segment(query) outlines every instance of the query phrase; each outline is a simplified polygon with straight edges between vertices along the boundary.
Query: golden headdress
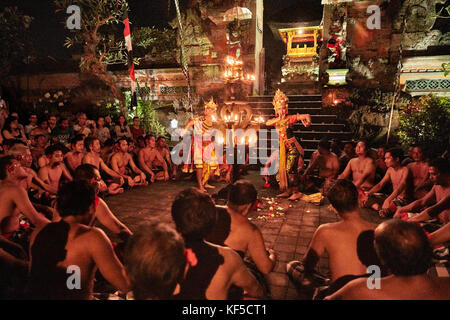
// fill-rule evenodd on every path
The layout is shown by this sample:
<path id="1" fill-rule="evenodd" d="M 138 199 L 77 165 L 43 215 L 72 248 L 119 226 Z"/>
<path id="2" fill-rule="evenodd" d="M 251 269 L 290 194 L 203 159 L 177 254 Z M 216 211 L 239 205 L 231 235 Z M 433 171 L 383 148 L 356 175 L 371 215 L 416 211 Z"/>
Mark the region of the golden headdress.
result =
<path id="1" fill-rule="evenodd" d="M 217 104 L 215 103 L 214 102 L 213 98 L 211 97 L 210 101 L 204 105 L 205 110 L 207 109 L 211 109 L 215 111 L 217 110 Z"/>
<path id="2" fill-rule="evenodd" d="M 288 107 L 284 104 L 286 103 L 290 100 L 288 98 L 279 88 L 276 92 L 272 103 L 273 103 L 275 111 L 277 112 L 278 109 L 284 109 Z"/>

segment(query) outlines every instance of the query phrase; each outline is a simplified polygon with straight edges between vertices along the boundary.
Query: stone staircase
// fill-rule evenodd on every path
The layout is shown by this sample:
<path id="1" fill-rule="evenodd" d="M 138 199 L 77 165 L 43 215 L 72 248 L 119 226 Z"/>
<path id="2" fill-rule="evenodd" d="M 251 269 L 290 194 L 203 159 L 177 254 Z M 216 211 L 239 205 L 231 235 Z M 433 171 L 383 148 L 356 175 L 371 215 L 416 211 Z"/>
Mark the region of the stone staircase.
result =
<path id="1" fill-rule="evenodd" d="M 346 122 L 338 119 L 337 115 L 330 114 L 326 114 L 326 110 L 322 109 L 322 97 L 319 93 L 314 95 L 288 95 L 289 101 L 289 114 L 310 114 L 312 123 L 310 127 L 306 128 L 299 122 L 295 124 L 293 128 L 297 139 L 305 151 L 305 163 L 307 164 L 312 154 L 317 148 L 318 142 L 325 137 L 329 139 L 337 138 L 344 142 L 352 139 L 352 133 L 348 131 Z M 252 108 L 254 115 L 258 116 L 260 115 L 264 117 L 266 121 L 275 115 L 272 103 L 273 95 L 266 95 L 262 96 L 249 96 L 249 104 Z M 259 149 L 270 148 L 270 144 L 265 141 L 260 141 Z M 270 127 L 262 126 L 262 128 L 272 129 L 275 127 Z"/>

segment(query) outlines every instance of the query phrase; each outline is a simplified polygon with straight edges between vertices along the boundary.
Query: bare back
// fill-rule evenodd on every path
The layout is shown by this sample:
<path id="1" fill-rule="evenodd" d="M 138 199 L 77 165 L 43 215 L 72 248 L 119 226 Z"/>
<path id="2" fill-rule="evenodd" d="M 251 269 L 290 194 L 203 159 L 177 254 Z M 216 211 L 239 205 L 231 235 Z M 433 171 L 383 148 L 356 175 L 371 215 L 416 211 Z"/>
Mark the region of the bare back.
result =
<path id="1" fill-rule="evenodd" d="M 321 226 L 321 234 L 318 241 L 323 241 L 324 250 L 327 251 L 329 258 L 329 269 L 330 267 L 332 281 L 346 275 L 359 275 L 367 273 L 367 267 L 362 264 L 358 257 L 357 250 L 357 241 L 360 234 L 364 231 L 375 229 L 376 226 L 369 223 L 361 219 L 354 221 L 343 221 L 327 224 Z"/>

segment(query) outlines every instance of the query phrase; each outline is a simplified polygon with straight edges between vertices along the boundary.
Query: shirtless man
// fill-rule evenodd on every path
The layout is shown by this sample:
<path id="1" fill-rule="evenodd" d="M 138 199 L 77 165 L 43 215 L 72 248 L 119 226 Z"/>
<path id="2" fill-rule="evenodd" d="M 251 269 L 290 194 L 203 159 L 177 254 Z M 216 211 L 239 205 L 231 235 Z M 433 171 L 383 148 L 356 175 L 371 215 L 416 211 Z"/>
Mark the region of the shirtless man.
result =
<path id="1" fill-rule="evenodd" d="M 374 290 L 367 287 L 367 279 L 357 279 L 351 282 L 335 293 L 326 299 L 369 300 L 450 300 L 450 280 L 442 278 L 431 278 L 427 273 L 428 268 L 432 265 L 432 249 L 428 242 L 427 237 L 423 230 L 416 224 L 400 220 L 388 220 L 379 225 L 375 231 L 375 236 L 374 245 L 377 253 L 384 266 L 388 268 L 392 274 L 386 277 L 380 278 L 380 288 Z"/>
<path id="2" fill-rule="evenodd" d="M 388 169 L 382 180 L 368 191 L 366 195 L 367 199 L 364 201 L 364 205 L 378 211 L 381 217 L 387 217 L 391 216 L 395 213 L 396 207 L 409 203 L 412 198 L 412 189 L 413 191 L 412 177 L 409 169 L 401 165 L 402 149 L 389 149 L 385 155 L 385 162 Z M 373 197 L 372 195 L 380 191 L 388 182 L 391 182 L 393 187 L 393 191 L 384 201 L 382 199 Z M 381 209 L 380 207 L 380 202 L 383 201 Z"/>
<path id="3" fill-rule="evenodd" d="M 336 178 L 339 170 L 339 159 L 335 154 L 330 151 L 330 142 L 326 139 L 322 139 L 319 143 L 318 150 L 314 152 L 310 164 L 301 177 L 301 181 L 305 181 L 310 173 L 317 167 L 319 171 L 320 180 L 325 179 L 324 183 L 322 187 L 322 191 L 326 190 L 331 184 L 332 180 Z"/>
<path id="4" fill-rule="evenodd" d="M 32 161 L 32 156 L 30 150 L 27 146 L 17 144 L 10 149 L 9 148 L 8 154 L 14 157 L 17 161 L 18 160 L 29 177 L 23 181 L 22 185 L 26 191 L 32 188 L 39 191 L 39 195 L 46 191 L 52 194 L 56 194 L 58 190 L 46 183 L 40 179 L 35 171 L 31 169 Z"/>
<path id="5" fill-rule="evenodd" d="M 127 138 L 123 137 L 117 141 L 119 151 L 113 155 L 111 161 L 111 165 L 113 170 L 127 181 L 130 187 L 141 185 L 147 185 L 146 177 L 145 173 L 138 168 L 135 164 L 131 156 L 128 152 L 128 143 Z M 130 175 L 134 175 L 134 178 L 130 176 Z"/>
<path id="6" fill-rule="evenodd" d="M 146 174 L 148 178 L 152 183 L 156 180 L 160 181 L 162 180 L 166 181 L 169 179 L 168 168 L 167 164 L 164 159 L 161 155 L 156 148 L 155 142 L 155 138 L 151 135 L 147 140 L 148 142 L 145 148 L 139 150 L 138 158 L 138 162 L 140 167 Z"/>
<path id="7" fill-rule="evenodd" d="M 98 268 L 103 277 L 115 287 L 125 293 L 129 291 L 129 286 L 124 267 L 115 254 L 111 242 L 103 231 L 97 228 L 88 226 L 94 217 L 95 190 L 93 186 L 85 182 L 70 182 L 62 186 L 58 192 L 57 209 L 62 218 L 60 222 L 47 224 L 46 226 L 39 228 L 33 233 L 31 241 L 31 251 L 30 284 L 31 298 L 44 299 L 93 299 L 94 275 Z M 81 278 L 79 289 L 75 288 L 70 291 L 67 286 L 68 278 L 73 271 L 68 272 L 70 266 L 78 266 Z"/>
<path id="8" fill-rule="evenodd" d="M 31 203 L 25 190 L 20 184 L 29 177 L 18 161 L 11 156 L 0 157 L 0 247 L 0 258 L 9 257 L 8 252 L 14 251 L 16 254 L 16 258 L 25 258 L 25 256 L 19 256 L 21 251 L 19 246 L 6 238 L 19 229 L 19 222 L 20 214 L 24 215 L 37 227 L 49 221 L 37 212 Z M 8 251 L 4 253 L 3 249 Z"/>
<path id="9" fill-rule="evenodd" d="M 368 149 L 365 141 L 359 141 L 356 146 L 356 152 L 357 158 L 352 158 L 348 163 L 345 169 L 342 174 L 338 176 L 338 179 L 346 179 L 352 174 L 353 183 L 357 188 L 361 188 L 363 190 L 370 190 L 374 185 L 375 171 L 375 167 L 373 159 L 368 156 L 367 153 Z"/>
<path id="10" fill-rule="evenodd" d="M 236 252 L 230 248 L 214 245 L 203 240 L 212 230 L 216 222 L 216 209 L 210 196 L 193 187 L 178 193 L 172 205 L 172 218 L 178 231 L 183 237 L 187 248 L 192 250 L 196 256 L 198 263 L 193 267 L 189 268 L 186 277 L 182 283 L 180 294 L 175 298 L 196 300 L 200 299 L 217 300 L 223 300 L 227 298 L 229 288 L 233 285 L 244 289 L 251 297 L 262 298 L 263 294 L 262 288 L 254 277 L 245 266 L 242 260 Z"/>
<path id="11" fill-rule="evenodd" d="M 65 166 L 63 160 L 63 153 L 61 149 L 58 145 L 50 146 L 49 155 L 50 155 L 49 164 L 39 169 L 38 175 L 41 180 L 48 184 L 53 188 L 58 189 L 60 184 L 61 176 L 72 182 L 72 177 L 71 175 Z"/>
<path id="12" fill-rule="evenodd" d="M 340 282 L 345 278 L 350 279 L 367 274 L 367 268 L 359 259 L 357 247 L 359 238 L 362 233 L 369 230 L 374 230 L 376 226 L 366 221 L 361 218 L 358 203 L 358 193 L 356 188 L 349 180 L 338 180 L 328 193 L 328 198 L 332 206 L 332 210 L 339 216 L 340 221 L 335 223 L 329 223 L 320 225 L 314 234 L 308 249 L 302 261 L 293 261 L 287 264 L 287 273 L 293 281 L 305 285 L 301 276 L 298 280 L 296 276 L 305 273 L 305 276 L 313 274 L 315 268 L 325 251 L 328 253 L 329 261 L 329 268 L 331 272 L 331 280 L 333 283 Z M 363 251 L 367 251 L 371 248 L 364 248 Z"/>
<path id="13" fill-rule="evenodd" d="M 409 212 L 426 208 L 417 215 L 409 219 L 409 221 L 418 222 L 429 220 L 433 218 L 438 218 L 442 223 L 447 224 L 450 220 L 450 166 L 448 161 L 442 158 L 438 158 L 430 162 L 429 166 L 429 176 L 434 185 L 431 191 L 422 198 L 411 203 L 409 205 L 398 208 L 394 216 L 396 218 L 402 218 L 404 212 Z"/>
<path id="14" fill-rule="evenodd" d="M 249 222 L 247 215 L 253 211 L 254 206 L 257 201 L 257 192 L 255 187 L 248 180 L 238 180 L 229 188 L 228 202 L 226 207 L 217 207 L 218 215 L 218 219 L 215 228 L 205 240 L 215 244 L 230 247 L 240 254 L 243 259 L 247 252 L 259 271 L 264 274 L 270 273 L 275 265 L 276 261 L 275 252 L 270 249 L 266 251 L 263 237 L 261 232 L 257 226 Z"/>
<path id="15" fill-rule="evenodd" d="M 40 134 L 39 134 L 34 137 L 35 142 L 35 146 L 31 148 L 31 152 L 34 166 L 38 168 L 39 159 L 43 156 L 45 155 L 45 148 L 48 146 L 47 139 L 44 135 Z"/>
<path id="16" fill-rule="evenodd" d="M 171 161 L 170 153 L 166 143 L 166 140 L 164 136 L 161 135 L 157 137 L 156 142 L 156 149 L 165 161 L 171 172 L 172 179 L 176 177 L 177 169 L 176 165 Z"/>
<path id="17" fill-rule="evenodd" d="M 71 172 L 73 173 L 78 166 L 82 164 L 82 161 L 85 154 L 84 143 L 84 137 L 81 135 L 76 135 L 71 142 L 71 146 L 72 150 L 65 155 L 65 159 L 68 167 Z"/>
<path id="18" fill-rule="evenodd" d="M 96 195 L 94 219 L 90 222 L 89 226 L 93 226 L 96 219 L 106 228 L 114 234 L 118 235 L 121 239 L 126 240 L 132 233 L 127 226 L 122 223 L 114 214 L 104 200 Z M 98 169 L 89 164 L 83 164 L 77 168 L 74 174 L 74 181 L 83 181 L 93 185 L 97 195 L 100 189 L 100 185 L 101 177 Z M 53 220 L 53 222 L 61 221 L 61 217 L 57 214 Z"/>
<path id="19" fill-rule="evenodd" d="M 93 137 L 87 137 L 84 142 L 87 153 L 85 155 L 82 161 L 83 164 L 91 164 L 99 170 L 101 170 L 111 177 L 119 179 L 118 181 L 114 181 L 107 186 L 103 180 L 99 183 L 101 184 L 100 191 L 103 192 L 107 191 L 111 194 L 116 194 L 124 192 L 123 188 L 119 188 L 125 183 L 123 177 L 118 174 L 113 170 L 108 167 L 104 162 L 100 155 L 101 151 L 101 147 L 99 138 Z"/>
<path id="20" fill-rule="evenodd" d="M 413 146 L 411 155 L 414 162 L 409 163 L 407 166 L 410 170 L 412 174 L 414 187 L 414 198 L 419 199 L 426 195 L 426 194 L 430 189 L 427 190 L 427 184 L 429 181 L 429 167 L 427 162 L 423 158 L 423 152 L 422 147 L 418 146 Z"/>

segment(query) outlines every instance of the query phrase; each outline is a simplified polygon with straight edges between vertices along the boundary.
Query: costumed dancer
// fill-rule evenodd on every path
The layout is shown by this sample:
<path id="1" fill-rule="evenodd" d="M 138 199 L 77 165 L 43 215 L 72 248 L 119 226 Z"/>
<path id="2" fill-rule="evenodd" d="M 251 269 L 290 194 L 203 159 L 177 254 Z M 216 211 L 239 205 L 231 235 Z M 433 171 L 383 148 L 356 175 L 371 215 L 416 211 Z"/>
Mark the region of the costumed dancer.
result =
<path id="1" fill-rule="evenodd" d="M 202 192 L 206 192 L 206 188 L 216 188 L 208 184 L 211 175 L 214 174 L 220 175 L 220 172 L 217 170 L 218 166 L 218 162 L 216 158 L 214 146 L 212 139 L 211 139 L 214 134 L 214 120 L 216 116 L 217 105 L 214 102 L 212 97 L 209 102 L 204 105 L 204 115 L 202 116 L 191 119 L 184 128 L 185 132 L 191 127 L 194 126 L 194 134 L 191 140 L 191 151 L 182 169 L 183 173 L 191 173 L 195 170 L 199 188 Z"/>
<path id="2" fill-rule="evenodd" d="M 300 159 L 300 155 L 303 159 L 304 151 L 296 139 L 291 128 L 290 127 L 296 122 L 301 121 L 304 126 L 307 127 L 311 124 L 311 119 L 309 114 L 304 114 L 288 115 L 288 98 L 282 91 L 278 89 L 275 94 L 273 102 L 276 118 L 272 118 L 266 122 L 266 126 L 275 126 L 279 136 L 279 155 L 278 159 L 279 163 L 279 167 L 277 177 L 281 193 L 277 197 L 290 197 L 291 201 L 299 198 L 298 187 L 298 164 Z"/>

